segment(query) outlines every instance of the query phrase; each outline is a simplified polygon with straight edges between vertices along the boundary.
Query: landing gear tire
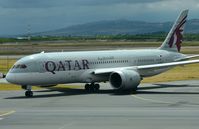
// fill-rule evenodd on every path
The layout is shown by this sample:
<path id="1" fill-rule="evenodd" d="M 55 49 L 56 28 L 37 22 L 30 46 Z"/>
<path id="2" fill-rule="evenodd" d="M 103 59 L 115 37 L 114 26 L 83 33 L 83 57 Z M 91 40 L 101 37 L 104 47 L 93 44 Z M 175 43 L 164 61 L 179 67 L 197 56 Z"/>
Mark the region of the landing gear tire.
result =
<path id="1" fill-rule="evenodd" d="M 33 92 L 31 91 L 26 91 L 25 94 L 26 97 L 33 97 Z"/>
<path id="2" fill-rule="evenodd" d="M 90 91 L 90 85 L 88 84 L 85 85 L 85 90 L 88 91 Z"/>
<path id="3" fill-rule="evenodd" d="M 91 83 L 93 84 L 88 85 L 90 84 L 86 84 L 85 86 L 85 90 L 89 92 L 94 92 L 99 91 L 100 87 L 100 85 L 98 84 Z"/>
<path id="4" fill-rule="evenodd" d="M 32 87 L 33 86 L 25 85 L 20 86 L 22 87 L 22 89 L 26 90 L 25 95 L 27 97 L 33 97 L 33 92 L 31 91 Z"/>
<path id="5" fill-rule="evenodd" d="M 100 85 L 99 84 L 95 84 L 94 87 L 94 91 L 99 91 L 100 87 Z"/>

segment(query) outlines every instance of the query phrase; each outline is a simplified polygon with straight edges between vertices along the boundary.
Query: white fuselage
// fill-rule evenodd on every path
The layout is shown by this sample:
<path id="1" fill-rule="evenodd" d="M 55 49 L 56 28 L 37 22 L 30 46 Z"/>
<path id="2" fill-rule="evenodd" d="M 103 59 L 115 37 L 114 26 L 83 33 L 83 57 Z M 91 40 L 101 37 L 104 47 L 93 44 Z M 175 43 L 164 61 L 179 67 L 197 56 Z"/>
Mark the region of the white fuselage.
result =
<path id="1" fill-rule="evenodd" d="M 167 50 L 152 49 L 147 50 L 125 50 L 103 51 L 97 51 L 75 52 L 66 52 L 44 53 L 36 54 L 25 57 L 17 61 L 12 69 L 9 71 L 7 80 L 12 83 L 22 85 L 43 85 L 41 86 L 49 85 L 69 83 L 85 83 L 100 82 L 104 82 L 109 80 L 109 75 L 96 75 L 92 74 L 93 71 L 100 68 L 112 68 L 134 66 L 157 64 L 163 63 L 172 62 L 179 58 L 185 56 L 179 53 L 166 51 Z M 148 70 L 139 71 L 141 77 L 146 77 L 155 75 L 165 71 L 169 69 L 169 68 L 163 68 Z M 27 67 L 23 67 L 24 64 Z"/>

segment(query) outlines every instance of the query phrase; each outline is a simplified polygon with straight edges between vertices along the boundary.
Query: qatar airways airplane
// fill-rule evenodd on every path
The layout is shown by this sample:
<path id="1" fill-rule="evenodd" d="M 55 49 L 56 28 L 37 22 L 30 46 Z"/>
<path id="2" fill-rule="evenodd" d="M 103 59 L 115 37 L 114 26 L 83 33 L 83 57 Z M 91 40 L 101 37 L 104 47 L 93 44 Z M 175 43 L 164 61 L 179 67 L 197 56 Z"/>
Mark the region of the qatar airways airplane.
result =
<path id="1" fill-rule="evenodd" d="M 123 50 L 101 51 L 68 52 L 56 52 L 48 53 L 42 52 L 38 54 L 29 55 L 17 61 L 14 65 L 9 71 L 6 76 L 6 80 L 11 83 L 20 85 L 26 90 L 25 95 L 28 97 L 32 97 L 34 93 L 30 90 L 32 86 L 53 86 L 58 84 L 75 83 L 85 83 L 85 90 L 90 91 L 97 91 L 100 87 L 99 83 L 109 81 L 111 86 L 116 89 L 121 91 L 125 90 L 129 90 L 136 91 L 139 84 L 144 77 L 148 77 L 159 74 L 166 71 L 175 66 L 195 63 L 199 63 L 199 60 L 187 60 L 198 55 L 188 56 L 180 53 L 183 34 L 184 28 L 186 21 L 188 10 L 184 10 L 177 19 L 165 40 L 160 47 L 156 49 L 136 50 Z"/>

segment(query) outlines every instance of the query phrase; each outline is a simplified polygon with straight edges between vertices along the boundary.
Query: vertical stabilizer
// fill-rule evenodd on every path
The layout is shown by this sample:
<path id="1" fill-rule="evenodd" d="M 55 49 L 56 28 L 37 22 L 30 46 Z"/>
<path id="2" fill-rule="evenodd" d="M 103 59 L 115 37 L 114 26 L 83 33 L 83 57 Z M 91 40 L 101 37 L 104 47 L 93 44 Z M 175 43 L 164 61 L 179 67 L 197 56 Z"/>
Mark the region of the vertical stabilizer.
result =
<path id="1" fill-rule="evenodd" d="M 162 44 L 160 48 L 160 49 L 165 50 L 177 52 L 180 52 L 181 48 L 181 44 L 182 42 L 184 29 L 188 13 L 188 10 L 185 10 L 181 12 L 181 13 L 174 24 L 172 28 L 168 34 L 165 40 Z"/>

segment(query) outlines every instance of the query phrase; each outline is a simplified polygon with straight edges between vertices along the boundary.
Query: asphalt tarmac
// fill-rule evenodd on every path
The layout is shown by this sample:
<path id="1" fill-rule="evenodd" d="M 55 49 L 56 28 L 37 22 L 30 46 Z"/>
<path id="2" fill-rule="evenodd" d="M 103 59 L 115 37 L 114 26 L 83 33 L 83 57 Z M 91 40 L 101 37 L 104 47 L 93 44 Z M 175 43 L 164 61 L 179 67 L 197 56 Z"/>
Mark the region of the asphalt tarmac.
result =
<path id="1" fill-rule="evenodd" d="M 101 90 L 97 93 L 90 93 L 86 92 L 79 86 L 74 89 L 68 88 L 51 88 L 42 90 L 34 91 L 34 98 L 28 98 L 24 97 L 24 91 L 0 91 L 0 129 L 153 129 L 157 128 L 166 129 L 198 129 L 199 125 L 199 80 L 193 80 L 191 81 L 179 81 L 166 83 L 144 84 L 140 84 L 137 94 L 127 93 L 122 93 L 112 90 L 108 83 L 106 84 L 102 84 Z"/>

